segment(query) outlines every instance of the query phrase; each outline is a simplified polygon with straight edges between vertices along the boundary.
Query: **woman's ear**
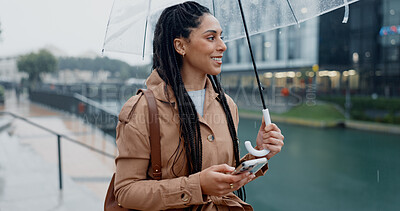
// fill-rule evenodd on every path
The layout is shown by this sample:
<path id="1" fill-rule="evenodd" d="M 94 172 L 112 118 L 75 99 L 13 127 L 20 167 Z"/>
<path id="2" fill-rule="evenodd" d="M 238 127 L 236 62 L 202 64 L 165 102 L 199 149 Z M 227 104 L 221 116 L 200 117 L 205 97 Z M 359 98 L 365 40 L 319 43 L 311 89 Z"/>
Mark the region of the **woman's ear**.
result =
<path id="1" fill-rule="evenodd" d="M 184 56 L 186 54 L 185 49 L 186 51 L 185 46 L 185 40 L 182 38 L 175 38 L 174 41 L 174 47 L 177 52 L 181 55 Z"/>

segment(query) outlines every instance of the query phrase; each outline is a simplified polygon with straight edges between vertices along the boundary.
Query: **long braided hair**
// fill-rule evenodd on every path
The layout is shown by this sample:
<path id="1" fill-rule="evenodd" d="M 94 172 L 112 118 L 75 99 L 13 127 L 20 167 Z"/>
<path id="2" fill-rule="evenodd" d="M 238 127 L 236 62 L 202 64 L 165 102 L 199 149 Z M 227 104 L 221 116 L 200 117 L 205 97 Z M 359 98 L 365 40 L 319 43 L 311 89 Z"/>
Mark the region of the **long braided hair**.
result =
<path id="1" fill-rule="evenodd" d="M 202 171 L 202 144 L 199 121 L 195 107 L 187 91 L 184 86 L 181 74 L 181 69 L 183 62 L 182 56 L 176 52 L 173 42 L 175 38 L 188 38 L 191 32 L 191 28 L 197 28 L 201 23 L 201 17 L 206 14 L 211 14 L 209 9 L 193 1 L 189 1 L 166 8 L 162 13 L 156 25 L 153 43 L 153 70 L 156 70 L 162 79 L 171 87 L 175 96 L 179 113 L 180 125 L 180 137 L 183 141 L 187 159 L 187 166 L 190 175 Z M 223 90 L 216 76 L 206 75 L 211 81 L 215 92 L 219 94 L 218 99 L 224 110 L 228 124 L 229 131 L 233 142 L 233 147 L 236 166 L 240 165 L 238 140 L 232 116 Z M 245 200 L 245 192 L 243 187 L 235 193 L 243 200 Z M 179 151 L 180 142 L 178 148 L 175 152 L 175 162 L 181 154 Z"/>

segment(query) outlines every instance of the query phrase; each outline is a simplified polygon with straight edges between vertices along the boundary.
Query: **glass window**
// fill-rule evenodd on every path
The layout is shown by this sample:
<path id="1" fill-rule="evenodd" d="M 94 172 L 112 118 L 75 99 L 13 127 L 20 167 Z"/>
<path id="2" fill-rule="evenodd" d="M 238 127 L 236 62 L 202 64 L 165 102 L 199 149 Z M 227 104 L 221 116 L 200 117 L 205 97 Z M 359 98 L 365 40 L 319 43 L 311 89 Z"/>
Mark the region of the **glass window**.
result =
<path id="1" fill-rule="evenodd" d="M 282 36 L 282 29 L 278 29 L 277 31 L 276 29 L 276 41 L 277 45 L 276 52 L 276 60 L 283 60 L 284 56 L 283 54 L 284 50 L 283 52 L 284 44 L 284 39 L 283 41 L 281 34 Z"/>
<path id="2" fill-rule="evenodd" d="M 297 59 L 301 58 L 301 32 L 297 25 L 292 25 L 294 26 L 290 26 L 288 32 L 288 51 L 289 49 L 288 56 L 289 60 L 292 59 Z"/>
<path id="3" fill-rule="evenodd" d="M 276 59 L 276 56 L 278 52 L 276 52 L 277 46 L 277 39 L 276 34 L 278 30 L 276 30 L 274 31 L 268 32 L 263 34 L 262 48 L 263 50 L 262 54 L 263 58 L 263 61 L 271 61 Z"/>

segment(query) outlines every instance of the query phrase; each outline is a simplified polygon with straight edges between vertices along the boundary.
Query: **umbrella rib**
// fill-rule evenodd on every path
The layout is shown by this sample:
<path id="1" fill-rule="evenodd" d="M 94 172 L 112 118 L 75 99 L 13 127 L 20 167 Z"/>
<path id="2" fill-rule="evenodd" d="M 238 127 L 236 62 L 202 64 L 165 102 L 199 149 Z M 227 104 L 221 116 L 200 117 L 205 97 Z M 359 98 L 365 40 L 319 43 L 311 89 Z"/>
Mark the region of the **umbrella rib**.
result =
<path id="1" fill-rule="evenodd" d="M 149 16 L 151 7 L 151 0 L 149 0 L 148 7 L 148 12 L 145 23 L 144 37 L 143 40 L 143 47 L 142 58 L 144 61 L 145 50 L 146 44 L 147 28 Z"/>
<path id="2" fill-rule="evenodd" d="M 111 11 L 110 12 L 109 18 L 107 23 L 106 32 L 104 38 L 103 46 L 102 51 L 102 56 L 104 56 L 104 55 L 106 40 L 108 32 L 109 25 L 110 25 L 111 16 L 114 6 L 115 2 L 114 0 Z"/>
<path id="3" fill-rule="evenodd" d="M 214 0 L 212 0 L 213 16 L 215 17 L 215 4 Z"/>
<path id="4" fill-rule="evenodd" d="M 242 18 L 242 19 L 244 26 L 246 36 L 249 48 L 251 58 L 255 74 L 257 82 L 260 95 L 263 106 L 263 109 L 267 109 L 266 108 L 264 97 L 262 91 L 261 85 L 258 74 L 255 61 L 254 58 L 251 44 L 250 39 L 246 22 L 242 6 L 241 1 L 242 0 L 238 0 L 240 10 Z"/>
<path id="5" fill-rule="evenodd" d="M 349 7 L 348 0 L 344 0 L 345 7 L 345 11 L 344 16 L 342 22 L 343 24 L 344 22 L 344 24 L 348 22 L 349 12 Z"/>
<path id="6" fill-rule="evenodd" d="M 292 13 L 294 18 L 296 22 L 296 24 L 299 24 L 298 20 L 295 14 L 293 9 L 289 0 L 286 0 L 291 11 L 291 13 Z"/>

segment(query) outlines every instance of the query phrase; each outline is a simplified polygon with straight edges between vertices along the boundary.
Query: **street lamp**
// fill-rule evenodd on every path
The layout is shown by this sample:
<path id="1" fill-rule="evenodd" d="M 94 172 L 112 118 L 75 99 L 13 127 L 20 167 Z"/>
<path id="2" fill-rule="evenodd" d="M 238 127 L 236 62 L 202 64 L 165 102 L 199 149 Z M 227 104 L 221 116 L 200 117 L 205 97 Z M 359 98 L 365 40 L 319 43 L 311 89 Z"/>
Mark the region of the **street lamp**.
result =
<path id="1" fill-rule="evenodd" d="M 347 85 L 346 89 L 345 106 L 345 117 L 346 119 L 350 119 L 351 100 L 350 87 L 350 77 L 353 75 L 355 75 L 356 71 L 352 69 L 353 70 L 344 71 L 342 75 L 347 76 L 347 80 L 346 85 Z M 359 54 L 356 52 L 355 51 L 352 55 L 352 58 L 353 66 L 356 70 L 357 69 L 359 60 Z"/>

